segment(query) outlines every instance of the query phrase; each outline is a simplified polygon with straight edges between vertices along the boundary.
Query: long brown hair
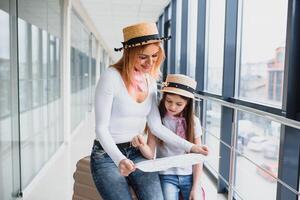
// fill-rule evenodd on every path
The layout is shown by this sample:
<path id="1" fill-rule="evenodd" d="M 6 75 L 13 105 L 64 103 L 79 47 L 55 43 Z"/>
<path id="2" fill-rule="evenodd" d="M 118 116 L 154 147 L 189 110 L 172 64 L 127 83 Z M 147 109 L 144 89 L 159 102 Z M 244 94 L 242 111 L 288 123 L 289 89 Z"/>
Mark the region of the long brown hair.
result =
<path id="1" fill-rule="evenodd" d="M 178 95 L 179 96 L 183 99 L 187 101 L 187 103 L 185 107 L 182 112 L 184 118 L 185 118 L 187 126 L 186 131 L 185 129 L 186 138 L 189 142 L 194 143 L 195 133 L 194 128 L 195 124 L 194 119 L 194 103 L 193 99 L 189 98 L 184 96 Z M 166 96 L 169 95 L 176 95 L 178 94 L 173 94 L 165 92 L 164 92 L 163 96 L 159 104 L 159 110 L 161 118 L 163 118 L 165 115 L 167 111 L 165 107 Z M 161 141 L 160 143 L 162 144 Z"/>
<path id="2" fill-rule="evenodd" d="M 132 75 L 134 68 L 135 62 L 138 57 L 138 54 L 142 53 L 147 46 L 148 45 L 142 45 L 140 46 L 133 47 L 125 49 L 124 50 L 123 55 L 119 61 L 112 65 L 112 67 L 114 67 L 119 71 L 121 75 L 124 79 L 124 81 L 128 86 L 131 82 Z M 150 74 L 153 78 L 158 79 L 160 72 L 160 66 L 164 59 L 165 59 L 165 55 L 164 50 L 161 45 L 159 41 L 155 43 L 151 43 L 151 44 L 155 44 L 159 47 L 158 58 L 155 64 L 150 73 Z"/>

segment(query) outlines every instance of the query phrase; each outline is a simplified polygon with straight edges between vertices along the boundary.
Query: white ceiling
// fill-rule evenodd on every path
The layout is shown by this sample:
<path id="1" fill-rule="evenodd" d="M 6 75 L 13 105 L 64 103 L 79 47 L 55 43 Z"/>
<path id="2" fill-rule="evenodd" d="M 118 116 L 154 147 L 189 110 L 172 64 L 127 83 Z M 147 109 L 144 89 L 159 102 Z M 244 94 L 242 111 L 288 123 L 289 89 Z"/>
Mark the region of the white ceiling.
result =
<path id="1" fill-rule="evenodd" d="M 93 21 L 99 33 L 101 38 L 105 41 L 106 45 L 112 50 L 116 47 L 121 47 L 121 42 L 123 41 L 122 28 L 129 25 L 141 22 L 156 22 L 159 16 L 163 11 L 164 8 L 169 4 L 170 0 L 81 0 L 82 4 Z M 120 52 L 114 52 L 112 57 L 115 61 L 120 58 L 121 54 Z"/>

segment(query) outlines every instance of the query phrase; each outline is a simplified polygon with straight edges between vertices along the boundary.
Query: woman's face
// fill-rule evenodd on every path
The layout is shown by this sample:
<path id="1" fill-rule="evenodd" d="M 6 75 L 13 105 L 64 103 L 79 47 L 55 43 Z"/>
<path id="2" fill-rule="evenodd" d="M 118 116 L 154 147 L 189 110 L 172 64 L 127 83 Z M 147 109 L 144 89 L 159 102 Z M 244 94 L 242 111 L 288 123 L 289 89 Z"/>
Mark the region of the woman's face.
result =
<path id="1" fill-rule="evenodd" d="M 160 49 L 158 45 L 156 44 L 150 44 L 146 46 L 145 47 L 142 52 L 138 54 L 135 63 L 135 69 L 141 72 L 146 73 L 150 73 L 153 67 L 156 63 L 158 59 L 159 55 L 159 51 Z"/>
<path id="2" fill-rule="evenodd" d="M 184 109 L 187 103 L 187 100 L 184 99 L 178 95 L 174 94 L 166 94 L 165 100 L 164 104 L 167 111 L 170 115 L 175 116 L 179 115 Z"/>

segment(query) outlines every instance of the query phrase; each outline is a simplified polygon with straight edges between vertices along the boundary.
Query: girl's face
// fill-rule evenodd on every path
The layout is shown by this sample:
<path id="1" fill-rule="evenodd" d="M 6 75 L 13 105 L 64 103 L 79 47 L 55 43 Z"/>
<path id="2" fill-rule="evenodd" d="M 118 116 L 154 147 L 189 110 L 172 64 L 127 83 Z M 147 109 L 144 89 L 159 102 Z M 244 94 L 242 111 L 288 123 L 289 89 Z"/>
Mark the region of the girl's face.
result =
<path id="1" fill-rule="evenodd" d="M 150 44 L 146 46 L 145 47 L 142 52 L 137 55 L 137 58 L 135 62 L 135 69 L 141 72 L 146 73 L 150 73 L 153 67 L 156 63 L 158 59 L 159 55 L 159 46 L 156 44 Z"/>
<path id="2" fill-rule="evenodd" d="M 168 113 L 173 116 L 177 116 L 181 114 L 181 113 L 184 109 L 187 104 L 187 100 L 184 99 L 178 95 L 174 94 L 166 94 L 165 101 L 165 107 Z"/>

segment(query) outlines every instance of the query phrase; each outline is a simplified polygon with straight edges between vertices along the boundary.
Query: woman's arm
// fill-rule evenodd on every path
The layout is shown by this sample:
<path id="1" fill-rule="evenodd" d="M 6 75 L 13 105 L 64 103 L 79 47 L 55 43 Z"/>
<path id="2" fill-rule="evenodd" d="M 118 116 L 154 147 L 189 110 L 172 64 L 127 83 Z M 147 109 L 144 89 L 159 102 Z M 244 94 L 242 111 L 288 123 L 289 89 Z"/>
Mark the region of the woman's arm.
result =
<path id="1" fill-rule="evenodd" d="M 96 138 L 98 139 L 106 153 L 108 154 L 117 166 L 119 166 L 120 161 L 126 158 L 120 151 L 117 147 L 108 129 L 111 118 L 111 114 L 112 106 L 113 99 L 116 92 L 116 76 L 118 72 L 112 69 L 107 69 L 101 76 L 99 82 L 98 80 L 97 86 L 95 90 L 95 114 Z"/>
<path id="2" fill-rule="evenodd" d="M 199 195 L 201 190 L 200 179 L 200 178 L 202 171 L 202 164 L 195 164 L 197 165 L 193 165 L 193 183 L 192 188 L 190 194 L 190 198 L 188 198 L 192 200 L 196 199 L 199 199 Z M 201 137 L 203 134 L 201 125 L 200 121 L 198 117 L 194 116 L 194 128 L 195 136 L 194 143 L 197 145 L 201 145 Z"/>
<path id="3" fill-rule="evenodd" d="M 202 171 L 202 164 L 195 164 L 197 165 L 193 165 L 193 185 L 190 193 L 190 197 L 192 197 L 189 199 L 199 199 L 195 197 L 199 196 L 200 186 L 201 188 L 200 183 L 200 178 Z M 195 144 L 200 145 L 201 145 L 201 138 L 199 137 L 197 138 L 195 138 Z"/>
<path id="4" fill-rule="evenodd" d="M 156 140 L 155 136 L 153 135 L 149 132 L 148 134 L 147 143 L 145 141 L 143 136 L 141 135 L 135 136 L 132 141 L 133 146 L 139 148 L 139 149 L 144 157 L 148 159 L 154 159 L 155 154 Z"/>

